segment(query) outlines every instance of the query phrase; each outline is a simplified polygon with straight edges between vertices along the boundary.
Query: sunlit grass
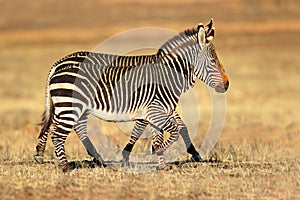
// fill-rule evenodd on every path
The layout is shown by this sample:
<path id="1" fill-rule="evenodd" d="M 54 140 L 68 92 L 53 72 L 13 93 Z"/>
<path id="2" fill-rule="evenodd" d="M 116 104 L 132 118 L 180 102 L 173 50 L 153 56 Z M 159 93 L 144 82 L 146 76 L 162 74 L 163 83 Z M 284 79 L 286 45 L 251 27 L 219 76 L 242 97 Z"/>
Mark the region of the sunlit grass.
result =
<path id="1" fill-rule="evenodd" d="M 265 29 L 262 21 L 255 31 L 256 24 L 251 22 L 247 26 L 244 33 L 237 22 L 233 22 L 233 30 L 226 21 L 217 22 L 222 31 L 218 31 L 215 42 L 218 54 L 225 67 L 230 80 L 230 87 L 226 95 L 226 118 L 222 134 L 216 146 L 203 158 L 209 162 L 172 164 L 169 171 L 156 171 L 149 173 L 134 172 L 130 173 L 113 168 L 82 168 L 64 175 L 54 162 L 54 149 L 50 137 L 45 154 L 46 163 L 41 165 L 34 162 L 33 157 L 39 131 L 38 123 L 44 107 L 44 93 L 47 75 L 51 66 L 55 61 L 69 53 L 79 50 L 90 50 L 111 34 L 139 25 L 121 23 L 123 19 L 119 23 L 108 26 L 80 30 L 80 22 L 76 28 L 76 34 L 71 35 L 74 30 L 55 28 L 51 31 L 38 29 L 1 32 L 0 47 L 0 99 L 0 199 L 203 199 L 300 199 L 300 152 L 299 71 L 300 58 L 298 54 L 299 48 L 298 27 L 292 32 L 290 23 L 288 27 L 290 32 L 278 31 L 275 25 L 268 25 Z M 193 92 L 199 103 L 193 106 L 200 111 L 200 124 L 193 142 L 199 150 L 209 125 L 211 114 L 210 96 L 205 85 L 198 80 Z M 81 161 L 90 159 L 77 136 L 72 132 L 66 141 L 66 151 L 69 161 Z M 120 132 L 120 128 L 112 123 L 100 122 L 101 131 L 122 149 L 130 136 Z M 133 152 L 145 152 L 151 143 L 151 139 L 142 139 L 137 144 Z M 187 23 L 176 23 L 182 19 L 172 19 L 172 23 L 161 21 L 156 25 L 188 28 Z M 288 3 L 285 8 L 293 11 L 298 7 Z M 180 161 L 188 159 L 189 154 L 178 155 Z M 119 161 L 120 151 L 111 161 Z M 251 8 L 243 7 L 246 12 Z M 94 136 L 96 143 L 98 138 Z"/>

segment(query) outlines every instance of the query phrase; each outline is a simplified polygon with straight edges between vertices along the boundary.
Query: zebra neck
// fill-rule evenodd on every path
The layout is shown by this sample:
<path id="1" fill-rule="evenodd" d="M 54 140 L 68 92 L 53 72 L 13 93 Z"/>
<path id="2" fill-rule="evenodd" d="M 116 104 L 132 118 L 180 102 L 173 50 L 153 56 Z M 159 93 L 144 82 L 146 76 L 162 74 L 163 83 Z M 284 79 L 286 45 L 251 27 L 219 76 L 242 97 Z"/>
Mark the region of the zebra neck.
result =
<path id="1" fill-rule="evenodd" d="M 194 86 L 196 77 L 194 69 L 194 66 L 196 66 L 196 63 L 194 62 L 195 58 L 195 53 L 193 53 L 194 51 L 190 45 L 187 49 L 186 47 L 182 52 L 182 48 L 181 50 L 175 50 L 164 55 L 158 56 L 157 61 L 157 62 L 161 62 L 164 66 L 171 68 L 176 74 L 180 74 L 182 78 L 183 83 L 182 84 L 182 92 L 186 92 L 186 91 Z"/>

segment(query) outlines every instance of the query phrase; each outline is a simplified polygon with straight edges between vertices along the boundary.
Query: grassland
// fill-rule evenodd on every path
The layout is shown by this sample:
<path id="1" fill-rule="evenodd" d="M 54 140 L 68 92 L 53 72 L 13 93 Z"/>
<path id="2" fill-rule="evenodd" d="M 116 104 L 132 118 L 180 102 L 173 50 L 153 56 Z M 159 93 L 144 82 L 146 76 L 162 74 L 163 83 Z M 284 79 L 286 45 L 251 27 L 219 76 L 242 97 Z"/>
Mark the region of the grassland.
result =
<path id="1" fill-rule="evenodd" d="M 33 1 L 29 4 L 17 0 L 1 2 L 0 23 L 0 176 L 0 199 L 193 199 L 300 199 L 300 124 L 299 101 L 300 97 L 299 48 L 300 44 L 299 1 L 248 1 L 230 1 L 226 3 L 219 1 L 196 1 L 165 3 L 154 1 L 139 2 L 131 0 L 128 4 L 121 1 L 82 2 L 78 1 L 61 3 L 53 1 Z M 62 174 L 56 167 L 53 161 L 53 145 L 49 141 L 45 157 L 46 163 L 40 166 L 33 161 L 39 128 L 37 124 L 44 107 L 44 90 L 48 71 L 53 62 L 67 54 L 79 50 L 91 50 L 99 43 L 113 34 L 133 28 L 147 26 L 155 26 L 173 29 L 180 31 L 194 26 L 200 21 L 208 21 L 211 17 L 215 17 L 217 34 L 214 42 L 230 80 L 230 87 L 226 97 L 226 119 L 222 134 L 217 145 L 205 159 L 213 162 L 173 164 L 170 171 L 157 171 L 149 173 L 128 173 L 109 168 L 83 168 L 69 174 Z M 195 146 L 199 149 L 210 120 L 210 97 L 202 82 L 197 82 L 194 92 L 198 98 L 201 112 L 201 125 L 194 140 Z M 66 143 L 68 158 L 76 161 L 89 159 L 77 136 L 72 132 Z M 116 140 L 121 148 L 127 142 L 128 136 L 120 133 L 114 124 L 101 122 L 103 131 L 109 137 Z M 137 145 L 135 151 L 141 151 L 150 141 L 143 139 Z"/>

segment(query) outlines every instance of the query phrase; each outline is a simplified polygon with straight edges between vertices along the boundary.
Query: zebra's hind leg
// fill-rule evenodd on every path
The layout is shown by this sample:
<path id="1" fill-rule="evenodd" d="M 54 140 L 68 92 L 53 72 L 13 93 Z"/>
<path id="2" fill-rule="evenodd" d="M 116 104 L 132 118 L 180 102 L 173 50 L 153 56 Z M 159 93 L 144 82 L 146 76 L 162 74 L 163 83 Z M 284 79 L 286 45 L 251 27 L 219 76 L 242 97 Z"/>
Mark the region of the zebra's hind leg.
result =
<path id="1" fill-rule="evenodd" d="M 36 155 L 34 155 L 34 158 L 36 162 L 40 164 L 44 163 L 44 153 L 46 146 L 48 135 L 49 130 L 48 129 L 45 131 L 42 129 L 38 139 L 38 143 L 36 147 Z"/>
<path id="2" fill-rule="evenodd" d="M 65 153 L 65 149 L 64 145 L 67 137 L 71 130 L 70 128 L 63 128 L 57 124 L 56 124 L 53 129 L 53 134 L 52 132 L 51 138 L 55 148 L 55 153 L 57 158 L 59 162 L 58 165 L 62 168 L 63 172 L 67 172 L 72 170 L 75 169 L 75 166 L 73 166 L 70 164 L 69 164 Z"/>
<path id="3" fill-rule="evenodd" d="M 87 151 L 88 154 L 93 157 L 93 161 L 96 165 L 101 166 L 106 166 L 101 156 L 97 151 L 96 149 L 87 135 L 87 114 L 83 114 L 77 122 L 77 123 L 74 127 L 74 129 L 81 141 Z"/>
<path id="4" fill-rule="evenodd" d="M 132 134 L 129 141 L 122 151 L 122 157 L 121 164 L 122 168 L 124 166 L 130 166 L 129 160 L 129 156 L 130 156 L 132 150 L 135 143 L 135 142 L 139 139 L 134 136 Z"/>
<path id="5" fill-rule="evenodd" d="M 132 150 L 136 142 L 140 137 L 143 133 L 145 129 L 148 124 L 148 122 L 144 120 L 137 120 L 134 127 L 129 141 L 125 147 L 122 152 L 122 157 L 123 157 L 121 161 L 121 166 L 129 166 L 129 157 Z"/>
<path id="6" fill-rule="evenodd" d="M 72 117 L 63 116 L 65 115 L 63 114 L 67 112 L 65 111 L 58 114 L 54 115 L 53 120 L 53 127 L 51 133 L 51 138 L 54 145 L 56 157 L 58 160 L 58 166 L 61 167 L 61 168 L 64 173 L 70 171 L 74 170 L 77 166 L 73 163 L 69 163 L 66 156 L 65 147 L 65 142 L 67 137 L 73 128 L 75 124 L 78 119 L 77 114 L 77 112 L 72 111 Z"/>
<path id="7" fill-rule="evenodd" d="M 41 123 L 42 127 L 40 133 L 38 137 L 38 143 L 36 147 L 36 155 L 34 155 L 34 158 L 36 162 L 40 164 L 44 163 L 44 153 L 46 146 L 47 141 L 49 133 L 50 131 L 51 133 L 51 128 L 50 128 L 52 121 L 51 117 L 45 121 L 46 122 Z"/>

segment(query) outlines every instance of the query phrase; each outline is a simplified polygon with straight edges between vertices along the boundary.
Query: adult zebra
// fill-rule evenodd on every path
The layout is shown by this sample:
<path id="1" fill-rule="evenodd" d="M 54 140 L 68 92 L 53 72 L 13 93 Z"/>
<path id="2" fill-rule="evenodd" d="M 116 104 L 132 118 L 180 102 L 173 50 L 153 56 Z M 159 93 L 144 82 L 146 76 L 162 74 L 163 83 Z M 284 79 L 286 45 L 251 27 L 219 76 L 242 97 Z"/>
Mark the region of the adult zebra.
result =
<path id="1" fill-rule="evenodd" d="M 84 63 L 93 64 L 104 66 L 115 66 L 117 67 L 131 65 L 129 66 L 134 66 L 142 64 L 155 63 L 159 56 L 159 54 L 150 55 L 132 56 L 125 56 L 113 55 L 98 53 L 84 51 L 80 51 L 66 56 L 58 61 L 54 64 L 51 70 L 55 70 L 61 68 L 71 65 Z M 128 165 L 129 160 L 129 156 L 135 143 L 142 134 L 149 122 L 142 120 L 138 120 L 135 124 L 130 139 L 128 143 L 125 147 L 122 152 L 123 158 L 122 163 Z M 182 136 L 187 149 L 187 152 L 192 155 L 191 160 L 196 162 L 202 160 L 199 154 L 192 143 L 190 138 L 188 134 L 188 131 L 184 123 L 180 118 L 176 117 L 177 114 L 175 110 L 174 117 L 177 121 L 177 123 L 180 128 L 180 135 Z M 85 126 L 86 122 L 82 122 L 83 128 L 77 128 L 76 132 L 84 145 L 89 155 L 91 155 L 96 163 L 100 163 L 97 159 L 98 155 L 97 151 L 87 136 L 87 127 Z M 34 156 L 35 160 L 39 163 L 43 163 L 43 156 L 48 136 L 48 126 L 44 126 L 40 133 L 38 143 L 36 147 L 36 155 Z M 213 20 L 211 19 L 210 23 L 205 26 L 205 29 L 207 33 L 211 30 L 213 24 Z M 176 43 L 177 47 L 178 46 L 186 41 L 183 40 L 179 40 L 175 37 L 172 43 Z M 45 121 L 47 117 L 43 116 L 44 117 L 43 121 Z M 47 113 L 45 111 L 44 115 Z"/>
<path id="2" fill-rule="evenodd" d="M 126 65 L 135 66 L 143 64 L 153 63 L 157 60 L 158 56 L 157 54 L 152 55 L 130 56 L 122 56 L 82 51 L 80 52 L 76 52 L 65 57 L 58 61 L 53 65 L 53 69 L 65 67 L 71 64 L 80 64 L 84 63 L 93 64 L 104 66 L 110 66 L 121 67 Z M 123 157 L 122 164 L 127 166 L 129 163 L 129 156 L 135 143 L 140 137 L 148 124 L 148 122 L 143 120 L 138 120 L 135 124 L 129 141 L 125 147 L 122 152 Z M 176 123 L 181 127 L 180 135 L 182 136 L 187 149 L 187 152 L 192 155 L 191 160 L 197 162 L 201 161 L 201 158 L 198 152 L 192 143 L 188 133 L 187 128 L 184 123 L 181 119 L 176 117 L 176 110 L 173 115 L 174 119 L 177 119 Z M 86 122 L 80 122 L 83 126 L 82 128 L 78 127 L 76 132 L 86 149 L 88 154 L 92 156 L 95 163 L 100 164 L 98 160 L 97 161 L 98 154 L 96 149 L 91 142 L 87 135 L 87 127 L 85 126 Z M 39 163 L 43 163 L 43 156 L 48 136 L 49 130 L 42 129 L 39 136 L 39 140 L 36 149 L 36 155 L 34 156 L 35 160 Z"/>
<path id="3" fill-rule="evenodd" d="M 116 121 L 141 120 L 145 120 L 158 129 L 168 130 L 169 120 L 175 109 L 180 95 L 195 84 L 195 77 L 199 78 L 212 87 L 218 92 L 226 92 L 228 85 L 228 81 L 224 71 L 216 56 L 214 46 L 210 42 L 214 36 L 214 28 L 206 33 L 203 25 L 199 25 L 197 29 L 188 30 L 176 36 L 168 42 L 164 44 L 157 54 L 160 58 L 153 64 L 149 64 L 145 66 L 140 65 L 135 67 L 131 66 L 119 68 L 108 66 L 102 66 L 86 63 L 81 64 L 75 63 L 56 68 L 50 72 L 47 89 L 47 94 L 48 110 L 46 110 L 44 122 L 42 131 L 48 131 L 50 124 L 53 123 L 52 140 L 55 146 L 55 151 L 64 170 L 69 170 L 69 166 L 64 151 L 64 143 L 67 136 L 71 129 L 75 126 L 75 130 L 86 127 L 86 118 L 89 113 L 106 120 Z M 174 129 L 169 139 L 162 143 L 157 145 L 156 152 L 162 152 L 178 138 L 178 128 L 173 128 L 177 126 L 169 126 Z M 171 43 L 176 40 L 183 42 L 178 45 L 178 43 Z M 98 160 L 103 163 L 99 154 Z M 170 77 L 175 78 L 170 81 Z M 138 77 L 144 78 L 139 80 Z"/>
<path id="4" fill-rule="evenodd" d="M 157 55 L 127 56 L 110 55 L 101 53 L 87 52 L 82 51 L 80 52 L 76 52 L 67 56 L 56 62 L 53 66 L 53 68 L 60 68 L 64 66 L 68 66 L 71 64 L 79 64 L 83 63 L 95 64 L 103 66 L 107 65 L 112 66 L 120 67 L 126 65 L 130 65 L 134 66 L 142 64 L 154 63 L 157 59 Z M 138 120 L 135 124 L 129 141 L 125 147 L 122 152 L 123 157 L 122 162 L 123 165 L 129 165 L 129 156 L 135 143 L 140 137 L 148 124 L 148 122 L 144 120 Z M 188 153 L 192 155 L 191 160 L 197 162 L 201 161 L 201 158 L 199 154 L 196 150 L 190 139 L 187 128 L 184 123 L 181 119 L 176 117 L 178 115 L 176 110 L 172 116 L 176 120 L 176 124 L 180 127 L 180 135 L 182 136 L 186 146 Z M 94 158 L 93 160 L 96 164 L 100 164 L 98 159 L 99 155 L 96 149 L 91 142 L 87 135 L 87 128 L 85 124 L 87 122 L 81 122 L 83 127 L 77 127 L 76 132 L 86 149 L 89 155 L 90 155 Z M 39 163 L 43 163 L 43 156 L 49 132 L 48 127 L 43 126 L 45 128 L 41 130 L 38 143 L 36 147 L 36 155 L 34 156 L 35 160 Z M 45 115 L 46 113 L 42 114 Z"/>

